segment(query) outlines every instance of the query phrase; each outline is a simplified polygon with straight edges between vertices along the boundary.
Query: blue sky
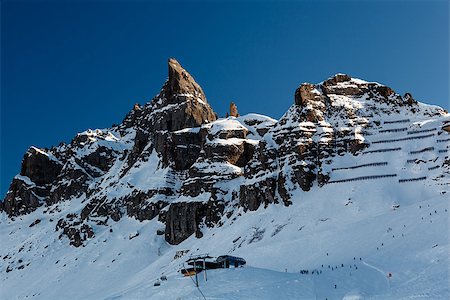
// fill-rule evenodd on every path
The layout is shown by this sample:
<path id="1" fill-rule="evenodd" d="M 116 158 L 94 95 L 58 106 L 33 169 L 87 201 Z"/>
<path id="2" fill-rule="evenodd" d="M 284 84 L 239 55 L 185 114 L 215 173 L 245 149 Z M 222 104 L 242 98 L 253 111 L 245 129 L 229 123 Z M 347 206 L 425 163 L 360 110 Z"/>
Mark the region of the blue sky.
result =
<path id="1" fill-rule="evenodd" d="M 3 197 L 13 176 L 19 172 L 22 157 L 28 146 L 49 147 L 63 141 L 68 143 L 75 134 L 88 128 L 105 128 L 114 123 L 119 123 L 136 102 L 145 103 L 158 93 L 167 76 L 167 58 L 176 57 L 203 88 L 211 105 L 221 117 L 225 114 L 230 101 L 236 102 L 241 114 L 256 112 L 279 118 L 293 102 L 294 91 L 301 82 L 319 82 L 338 72 L 372 81 L 384 83 L 400 93 L 411 92 L 417 100 L 449 108 L 449 1 L 337 1 L 239 2 L 213 1 L 209 2 L 103 1 L 94 2 L 82 1 L 7 1 L 1 1 L 1 164 L 0 193 Z"/>

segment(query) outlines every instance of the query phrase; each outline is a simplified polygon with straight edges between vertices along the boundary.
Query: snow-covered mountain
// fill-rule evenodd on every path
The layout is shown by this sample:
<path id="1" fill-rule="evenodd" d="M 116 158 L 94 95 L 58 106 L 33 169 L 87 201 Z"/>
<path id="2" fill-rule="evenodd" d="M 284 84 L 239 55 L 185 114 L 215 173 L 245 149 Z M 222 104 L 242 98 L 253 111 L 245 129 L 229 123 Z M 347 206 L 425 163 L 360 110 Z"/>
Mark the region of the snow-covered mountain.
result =
<path id="1" fill-rule="evenodd" d="M 449 299 L 449 257 L 450 115 L 441 108 L 417 102 L 410 94 L 400 96 L 387 86 L 338 74 L 319 84 L 302 84 L 295 93 L 295 102 L 280 120 L 256 114 L 240 116 L 233 105 L 228 118 L 218 118 L 208 103 L 203 90 L 176 60 L 170 58 L 168 79 L 157 96 L 143 106 L 136 104 L 119 125 L 80 133 L 70 143 L 47 149 L 32 147 L 25 153 L 20 173 L 14 177 L 8 192 L 0 207 L 1 299 L 197 299 L 203 295 L 208 299 L 413 299 Z M 216 256 L 229 253 L 247 259 L 246 268 L 210 270 L 206 283 L 202 277 L 199 291 L 189 277 L 182 277 L 179 271 L 189 256 L 203 253 Z M 153 284 L 163 275 L 167 277 L 158 287 Z"/>

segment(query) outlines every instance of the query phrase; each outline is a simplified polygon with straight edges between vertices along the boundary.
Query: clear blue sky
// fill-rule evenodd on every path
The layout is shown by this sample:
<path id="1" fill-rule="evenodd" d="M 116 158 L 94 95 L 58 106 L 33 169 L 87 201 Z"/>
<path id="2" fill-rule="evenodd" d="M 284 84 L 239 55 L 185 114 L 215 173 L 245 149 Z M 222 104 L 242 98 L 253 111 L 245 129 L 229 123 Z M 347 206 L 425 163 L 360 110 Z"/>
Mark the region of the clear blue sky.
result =
<path id="1" fill-rule="evenodd" d="M 13 176 L 19 172 L 22 157 L 28 146 L 49 147 L 62 141 L 69 142 L 75 134 L 88 128 L 104 128 L 120 122 L 135 102 L 145 103 L 158 93 L 167 76 L 167 57 L 176 57 L 204 88 L 211 105 L 220 115 L 224 115 L 230 101 L 235 101 L 241 114 L 256 112 L 279 118 L 293 102 L 294 91 L 301 82 L 319 82 L 338 72 L 388 85 L 401 94 L 410 91 L 417 100 L 449 108 L 449 1 L 356 1 L 224 2 L 202 2 L 100 1 L 92 3 L 87 1 L 3 1 L 1 3 L 1 160 L 0 199 L 5 194 Z"/>

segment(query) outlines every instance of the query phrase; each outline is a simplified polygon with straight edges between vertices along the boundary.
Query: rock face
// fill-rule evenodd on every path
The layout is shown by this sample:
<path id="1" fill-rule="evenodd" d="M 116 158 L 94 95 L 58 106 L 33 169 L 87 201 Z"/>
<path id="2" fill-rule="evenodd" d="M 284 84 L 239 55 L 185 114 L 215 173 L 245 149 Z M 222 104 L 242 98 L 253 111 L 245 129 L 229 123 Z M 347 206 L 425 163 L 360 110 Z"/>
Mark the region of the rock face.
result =
<path id="1" fill-rule="evenodd" d="M 200 229 L 200 225 L 202 222 L 209 226 L 216 225 L 220 219 L 224 209 L 224 204 L 216 201 L 210 201 L 206 203 L 195 202 L 193 203 L 175 203 L 171 205 L 165 216 L 166 227 L 165 232 L 165 240 L 171 244 L 178 244 L 183 241 L 194 233 L 197 238 L 201 238 L 203 235 Z"/>
<path id="2" fill-rule="evenodd" d="M 30 213 L 42 204 L 40 201 L 39 196 L 37 196 L 33 190 L 36 186 L 32 184 L 28 185 L 25 181 L 16 177 L 13 180 L 10 186 L 6 196 L 2 203 L 2 208 L 10 217 Z"/>
<path id="3" fill-rule="evenodd" d="M 159 109 L 174 104 L 178 107 L 173 110 L 164 110 L 156 115 L 154 123 L 155 130 L 161 130 L 174 131 L 186 128 L 197 127 L 203 124 L 216 120 L 216 115 L 212 109 L 208 104 L 203 91 L 190 74 L 185 70 L 181 66 L 175 59 L 169 59 L 169 78 L 163 87 L 155 106 L 152 108 Z"/>
<path id="4" fill-rule="evenodd" d="M 40 200 L 50 196 L 52 185 L 62 171 L 62 163 L 52 155 L 48 154 L 44 151 L 35 147 L 31 147 L 25 154 L 22 163 L 20 174 L 14 178 L 3 202 L 3 208 L 9 216 L 15 216 L 31 212 L 42 204 Z"/>
<path id="5" fill-rule="evenodd" d="M 61 171 L 62 167 L 59 161 L 51 158 L 48 154 L 34 147 L 31 147 L 24 156 L 21 169 L 20 175 L 28 177 L 31 181 L 38 185 L 49 184 L 53 182 L 57 177 Z"/>
<path id="6" fill-rule="evenodd" d="M 79 200 L 83 207 L 77 213 L 59 217 L 55 230 L 77 248 L 94 235 L 94 226 L 106 226 L 127 216 L 141 221 L 156 219 L 165 224 L 164 237 L 169 244 L 178 244 L 193 235 L 200 239 L 204 226 L 221 226 L 224 220 L 240 208 L 253 211 L 263 206 L 279 203 L 288 206 L 294 201 L 293 194 L 297 190 L 308 191 L 316 185 L 320 187 L 328 183 L 331 175 L 330 164 L 336 157 L 348 155 L 358 156 L 370 145 L 366 138 L 375 130 L 382 130 L 382 118 L 414 118 L 418 116 L 443 116 L 447 113 L 441 109 L 420 104 L 409 94 L 402 97 L 386 86 L 355 79 L 341 73 L 319 84 L 303 84 L 295 91 L 294 103 L 279 121 L 256 114 L 239 116 L 236 105 L 231 102 L 229 118 L 218 119 L 210 106 L 202 89 L 190 74 L 174 59 L 168 59 L 168 78 L 158 95 L 145 105 L 136 104 L 119 125 L 103 130 L 88 130 L 79 134 L 69 143 L 45 150 L 32 147 L 25 153 L 20 174 L 13 179 L 8 192 L 0 207 L 10 217 L 27 214 L 39 208 L 51 215 L 59 212 L 63 201 Z M 447 131 L 448 123 L 442 124 L 442 132 Z M 391 120 L 393 124 L 405 121 Z"/>

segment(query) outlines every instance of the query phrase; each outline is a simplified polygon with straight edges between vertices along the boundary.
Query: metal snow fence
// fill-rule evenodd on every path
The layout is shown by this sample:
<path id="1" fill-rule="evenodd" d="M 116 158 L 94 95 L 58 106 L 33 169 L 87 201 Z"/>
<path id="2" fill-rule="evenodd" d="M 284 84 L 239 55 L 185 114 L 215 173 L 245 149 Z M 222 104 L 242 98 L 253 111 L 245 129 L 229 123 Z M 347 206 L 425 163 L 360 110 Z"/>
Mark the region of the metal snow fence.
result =
<path id="1" fill-rule="evenodd" d="M 413 131 L 408 131 L 407 134 L 414 134 L 428 132 L 436 131 L 437 129 L 438 128 L 434 128 L 430 129 L 417 130 Z"/>
<path id="2" fill-rule="evenodd" d="M 428 170 L 432 170 L 437 169 L 441 166 L 437 165 L 433 167 L 429 167 Z"/>
<path id="3" fill-rule="evenodd" d="M 375 163 L 371 163 L 359 165 L 347 167 L 333 168 L 332 167 L 332 171 L 340 170 L 355 169 L 363 167 L 379 166 L 386 165 L 389 163 L 387 162 L 373 162 Z"/>
<path id="4" fill-rule="evenodd" d="M 374 134 L 370 131 L 365 130 L 361 130 L 360 133 L 361 134 L 366 136 L 370 136 Z"/>
<path id="5" fill-rule="evenodd" d="M 436 148 L 433 147 L 428 147 L 423 149 L 415 151 L 410 151 L 410 154 L 416 154 L 425 152 L 432 151 Z"/>
<path id="6" fill-rule="evenodd" d="M 385 143 L 389 143 L 403 141 L 409 140 L 420 139 L 431 137 L 435 135 L 436 134 L 427 134 L 429 135 L 414 136 L 397 139 L 385 140 L 376 141 L 372 142 L 372 144 Z"/>
<path id="7" fill-rule="evenodd" d="M 407 163 L 414 163 L 418 160 L 416 159 L 409 159 L 408 158 Z"/>
<path id="8" fill-rule="evenodd" d="M 426 177 L 420 177 L 416 178 L 402 179 L 399 179 L 399 183 L 407 182 L 416 181 L 420 181 L 425 180 L 428 178 Z"/>
<path id="9" fill-rule="evenodd" d="M 446 142 L 450 141 L 450 138 L 446 139 L 438 139 L 437 141 L 438 143 L 442 142 Z"/>
<path id="10" fill-rule="evenodd" d="M 376 153 L 383 152 L 398 151 L 402 149 L 401 147 L 396 147 L 398 148 L 389 148 L 383 149 L 371 150 L 363 152 L 361 153 L 363 154 Z"/>
<path id="11" fill-rule="evenodd" d="M 448 152 L 448 149 L 444 149 L 437 151 L 440 153 L 444 153 Z"/>
<path id="12" fill-rule="evenodd" d="M 410 122 L 410 119 L 404 119 L 402 120 L 388 121 L 384 121 L 384 124 L 390 124 L 399 123 L 403 123 Z"/>
<path id="13" fill-rule="evenodd" d="M 380 130 L 379 129 L 379 133 L 384 133 L 395 132 L 399 132 L 406 131 L 409 129 L 405 127 L 405 128 L 388 129 Z"/>
<path id="14" fill-rule="evenodd" d="M 336 180 L 328 181 L 328 183 L 338 183 L 355 181 L 368 180 L 373 179 L 377 179 L 391 177 L 395 177 L 398 175 L 396 174 L 386 174 L 384 175 L 378 175 L 364 176 L 352 178 L 346 179 Z"/>

